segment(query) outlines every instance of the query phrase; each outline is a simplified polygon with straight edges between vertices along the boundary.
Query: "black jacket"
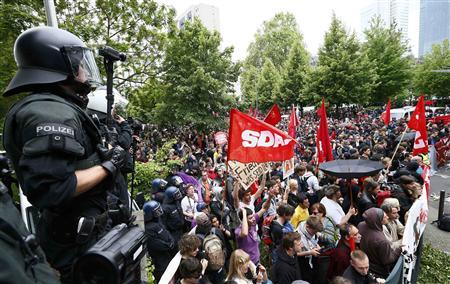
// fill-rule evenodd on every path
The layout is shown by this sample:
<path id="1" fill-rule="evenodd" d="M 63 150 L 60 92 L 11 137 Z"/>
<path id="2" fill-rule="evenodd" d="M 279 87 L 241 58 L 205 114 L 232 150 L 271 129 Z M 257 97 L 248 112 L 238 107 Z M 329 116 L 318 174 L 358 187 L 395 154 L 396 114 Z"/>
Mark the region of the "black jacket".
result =
<path id="1" fill-rule="evenodd" d="M 278 257 L 277 260 L 273 266 L 273 272 L 272 270 L 273 279 L 273 283 L 275 284 L 279 283 L 282 284 L 286 283 L 290 283 L 296 280 L 300 280 L 302 279 L 299 266 L 298 261 L 296 256 L 292 257 L 288 255 L 284 249 L 280 247 L 277 249 L 277 253 Z"/>
<path id="2" fill-rule="evenodd" d="M 350 265 L 344 272 L 343 275 L 343 277 L 351 281 L 352 283 L 353 284 L 372 284 L 377 283 L 374 277 L 370 274 L 364 276 L 360 274 Z"/>

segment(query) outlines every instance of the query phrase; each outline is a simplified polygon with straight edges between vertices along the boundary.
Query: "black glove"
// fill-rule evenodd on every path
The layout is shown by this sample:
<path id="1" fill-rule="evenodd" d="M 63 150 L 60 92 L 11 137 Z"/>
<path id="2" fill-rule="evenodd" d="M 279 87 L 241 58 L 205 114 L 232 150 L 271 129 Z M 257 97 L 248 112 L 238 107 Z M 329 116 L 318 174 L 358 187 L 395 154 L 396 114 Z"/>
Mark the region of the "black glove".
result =
<path id="1" fill-rule="evenodd" d="M 111 173 L 114 177 L 116 173 L 118 169 L 119 169 L 124 165 L 125 161 L 126 152 L 123 148 L 119 146 L 115 146 L 107 152 L 100 153 L 99 155 L 104 157 L 107 159 L 100 165 L 104 168 L 110 173 Z"/>

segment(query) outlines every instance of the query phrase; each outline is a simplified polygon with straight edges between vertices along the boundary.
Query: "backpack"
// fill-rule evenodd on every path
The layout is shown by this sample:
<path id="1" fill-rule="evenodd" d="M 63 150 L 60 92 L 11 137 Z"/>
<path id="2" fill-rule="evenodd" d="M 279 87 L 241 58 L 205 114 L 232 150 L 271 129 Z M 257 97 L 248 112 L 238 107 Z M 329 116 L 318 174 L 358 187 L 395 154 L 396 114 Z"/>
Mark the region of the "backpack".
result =
<path id="1" fill-rule="evenodd" d="M 275 217 L 275 215 L 270 215 L 272 216 L 268 216 L 265 218 L 264 219 L 262 227 L 262 239 L 265 244 L 269 246 L 273 244 L 273 241 L 271 233 L 271 229 L 272 223 Z"/>
<path id="2" fill-rule="evenodd" d="M 214 234 L 209 234 L 204 238 L 203 243 L 203 248 L 205 252 L 208 262 L 208 266 L 211 270 L 216 271 L 217 271 L 223 268 L 225 264 L 225 253 L 222 244 L 222 242 L 218 236 Z"/>
<path id="3" fill-rule="evenodd" d="M 439 220 L 435 221 L 438 225 L 438 228 L 445 231 L 450 232 L 450 215 L 448 212 L 447 214 L 443 214 L 441 218 Z"/>
<path id="4" fill-rule="evenodd" d="M 306 193 L 309 189 L 309 187 L 307 181 L 309 177 L 304 178 L 306 177 L 303 177 L 303 176 L 298 178 L 298 190 L 299 194 L 301 192 Z"/>

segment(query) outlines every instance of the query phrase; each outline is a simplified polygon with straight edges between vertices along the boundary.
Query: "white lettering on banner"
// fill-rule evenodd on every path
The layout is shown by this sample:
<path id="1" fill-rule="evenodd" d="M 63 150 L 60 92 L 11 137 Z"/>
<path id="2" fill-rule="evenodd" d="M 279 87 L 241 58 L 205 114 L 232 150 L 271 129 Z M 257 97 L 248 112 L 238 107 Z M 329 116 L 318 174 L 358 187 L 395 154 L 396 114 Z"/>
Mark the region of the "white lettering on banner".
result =
<path id="1" fill-rule="evenodd" d="M 423 139 L 419 137 L 421 137 L 421 135 L 420 131 L 418 131 L 416 132 L 415 143 L 414 148 L 419 149 L 419 148 L 423 148 L 425 147 L 425 143 Z"/>
<path id="2" fill-rule="evenodd" d="M 292 139 L 283 139 L 283 137 L 275 133 L 274 135 L 271 131 L 266 130 L 261 132 L 249 130 L 244 130 L 241 135 L 243 141 L 241 146 L 250 148 L 261 147 L 271 147 L 276 148 L 280 146 L 284 146 L 288 144 Z"/>

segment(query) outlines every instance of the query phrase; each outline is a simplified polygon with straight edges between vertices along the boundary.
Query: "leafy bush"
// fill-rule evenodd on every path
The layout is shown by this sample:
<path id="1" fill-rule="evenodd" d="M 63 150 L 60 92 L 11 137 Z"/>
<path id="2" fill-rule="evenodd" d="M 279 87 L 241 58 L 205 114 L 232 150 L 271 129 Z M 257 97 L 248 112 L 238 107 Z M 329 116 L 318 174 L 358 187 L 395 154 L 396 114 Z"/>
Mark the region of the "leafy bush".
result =
<path id="1" fill-rule="evenodd" d="M 437 249 L 433 248 L 430 244 L 426 244 L 423 249 L 421 260 L 421 266 L 418 281 L 419 284 L 440 283 L 450 283 L 450 272 L 449 267 L 450 259 L 450 255 L 447 254 Z"/>
<path id="2" fill-rule="evenodd" d="M 182 160 L 168 160 L 168 155 L 170 150 L 176 142 L 176 140 L 169 140 L 158 150 L 155 156 L 155 160 L 150 161 L 145 163 L 136 162 L 135 169 L 135 178 L 134 180 L 135 192 L 144 192 L 148 201 L 149 194 L 151 187 L 152 181 L 157 178 L 166 178 L 171 170 L 175 165 L 180 166 L 184 165 Z M 131 178 L 130 180 L 129 189 L 131 186 Z"/>

